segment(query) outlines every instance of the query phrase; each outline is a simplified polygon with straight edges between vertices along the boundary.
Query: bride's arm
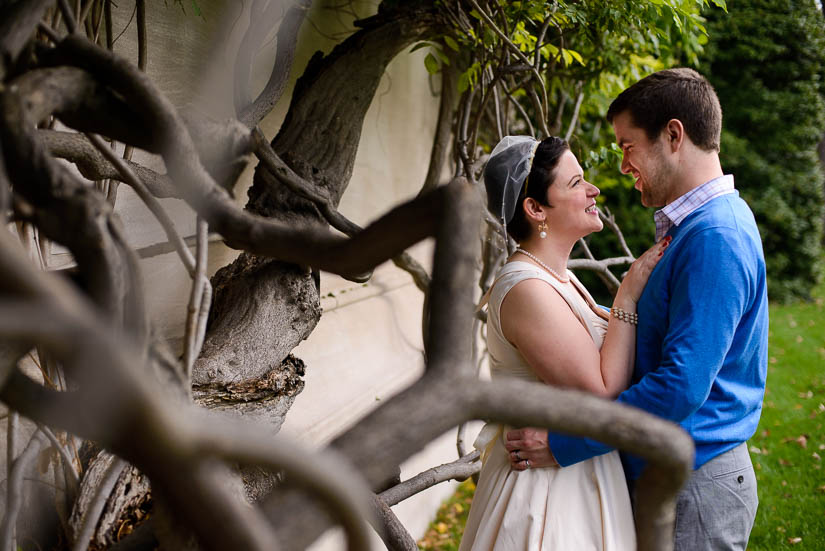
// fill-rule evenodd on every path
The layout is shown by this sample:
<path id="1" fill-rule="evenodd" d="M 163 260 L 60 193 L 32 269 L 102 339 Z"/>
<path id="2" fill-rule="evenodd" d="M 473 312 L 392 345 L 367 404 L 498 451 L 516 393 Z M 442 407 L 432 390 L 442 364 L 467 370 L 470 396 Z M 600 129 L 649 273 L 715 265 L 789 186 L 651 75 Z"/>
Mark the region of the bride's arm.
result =
<path id="1" fill-rule="evenodd" d="M 542 380 L 556 386 L 580 389 L 607 398 L 612 398 L 626 388 L 633 368 L 635 341 L 635 325 L 611 318 L 601 355 L 587 331 L 575 316 L 565 300 L 547 283 L 538 279 L 529 279 L 516 284 L 503 300 L 500 313 L 503 334 L 520 352 Z M 634 263 L 621 286 L 613 306 L 635 313 L 635 304 L 666 243 L 652 247 Z"/>
<path id="2" fill-rule="evenodd" d="M 580 389 L 602 396 L 608 397 L 608 391 L 601 373 L 599 351 L 588 332 L 577 318 L 561 295 L 548 283 L 539 279 L 527 279 L 518 283 L 507 293 L 500 307 L 501 330 L 510 343 L 514 345 L 540 378 L 545 382 L 555 386 Z"/>
<path id="3" fill-rule="evenodd" d="M 614 398 L 629 386 L 635 360 L 636 325 L 611 315 L 609 321 L 608 329 L 601 349 L 600 366 L 608 397 Z M 617 293 L 613 303 L 613 309 L 624 311 L 628 317 L 635 316 L 637 303 L 646 284 L 650 274 L 670 242 L 669 236 L 652 247 L 642 255 L 632 264 Z"/>

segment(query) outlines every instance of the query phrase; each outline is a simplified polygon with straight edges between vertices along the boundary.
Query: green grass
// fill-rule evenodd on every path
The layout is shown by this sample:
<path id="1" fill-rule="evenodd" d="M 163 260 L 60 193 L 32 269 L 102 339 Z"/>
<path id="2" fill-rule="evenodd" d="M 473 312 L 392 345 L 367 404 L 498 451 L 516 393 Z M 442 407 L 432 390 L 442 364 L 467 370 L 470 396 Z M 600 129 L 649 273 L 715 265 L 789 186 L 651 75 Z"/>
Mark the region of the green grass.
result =
<path id="1" fill-rule="evenodd" d="M 762 551 L 786 549 L 822 549 L 825 541 L 825 471 L 822 464 L 825 452 L 825 335 L 825 284 L 816 289 L 815 302 L 772 306 L 770 312 L 769 362 L 767 390 L 760 424 L 756 434 L 749 443 L 759 486 L 760 505 L 749 545 L 750 551 Z"/>
<path id="2" fill-rule="evenodd" d="M 455 493 L 441 505 L 425 536 L 418 543 L 419 549 L 434 551 L 456 551 L 459 546 L 469 511 L 475 487 L 472 479 L 468 479 L 460 484 Z"/>
<path id="3" fill-rule="evenodd" d="M 817 550 L 825 548 L 825 434 L 822 426 L 825 422 L 825 282 L 816 289 L 813 302 L 770 306 L 769 360 L 767 390 L 760 424 L 749 445 L 758 481 L 760 503 L 755 524 L 748 547 L 749 551 L 804 550 Z M 474 488 L 471 480 L 460 485 L 456 493 L 441 506 L 426 535 L 418 542 L 420 549 L 439 551 L 454 551 L 458 549 Z"/>

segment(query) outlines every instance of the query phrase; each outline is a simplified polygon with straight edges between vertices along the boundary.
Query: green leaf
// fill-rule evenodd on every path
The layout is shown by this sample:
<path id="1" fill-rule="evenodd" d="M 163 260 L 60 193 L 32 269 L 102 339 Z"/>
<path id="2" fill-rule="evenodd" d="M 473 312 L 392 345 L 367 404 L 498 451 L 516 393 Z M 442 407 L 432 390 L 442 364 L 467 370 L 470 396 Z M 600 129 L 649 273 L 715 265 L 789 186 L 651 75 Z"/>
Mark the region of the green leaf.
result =
<path id="1" fill-rule="evenodd" d="M 450 60 L 448 56 L 439 48 L 434 48 L 433 50 L 438 57 L 444 65 L 450 65 Z"/>
<path id="2" fill-rule="evenodd" d="M 440 70 L 440 66 L 438 61 L 432 53 L 428 53 L 424 60 L 425 66 L 427 70 L 430 74 L 436 74 Z"/>
<path id="3" fill-rule="evenodd" d="M 423 41 L 416 44 L 411 48 L 410 53 L 414 52 L 425 47 L 431 46 L 434 44 L 431 42 L 427 41 Z"/>
<path id="4" fill-rule="evenodd" d="M 195 12 L 196 16 L 202 16 L 202 12 L 196 0 L 192 0 L 192 4 L 194 12 Z"/>
<path id="5" fill-rule="evenodd" d="M 553 58 L 558 58 L 559 48 L 552 44 L 548 44 L 541 48 L 543 56 L 548 59 Z"/>
<path id="6" fill-rule="evenodd" d="M 570 51 L 566 49 L 562 49 L 561 52 L 563 57 L 564 63 L 565 66 L 569 66 L 572 63 L 573 57 L 570 53 Z"/>
<path id="7" fill-rule="evenodd" d="M 681 32 L 683 24 L 678 14 L 674 13 L 673 15 L 673 19 L 676 24 L 677 27 Z"/>
<path id="8" fill-rule="evenodd" d="M 460 75 L 458 81 L 458 92 L 461 94 L 465 92 L 470 86 L 470 82 L 469 71 L 466 71 Z"/>
<path id="9" fill-rule="evenodd" d="M 727 10 L 726 1 L 724 0 L 711 0 L 715 6 L 722 8 L 725 12 L 729 11 Z"/>
<path id="10" fill-rule="evenodd" d="M 459 49 L 460 49 L 458 44 L 452 37 L 445 35 L 444 40 L 448 47 L 449 47 L 455 51 L 459 51 Z"/>
<path id="11" fill-rule="evenodd" d="M 572 58 L 574 59 L 580 64 L 584 66 L 585 64 L 581 55 L 577 52 L 573 50 L 567 49 L 568 50 L 564 50 L 569 53 Z"/>

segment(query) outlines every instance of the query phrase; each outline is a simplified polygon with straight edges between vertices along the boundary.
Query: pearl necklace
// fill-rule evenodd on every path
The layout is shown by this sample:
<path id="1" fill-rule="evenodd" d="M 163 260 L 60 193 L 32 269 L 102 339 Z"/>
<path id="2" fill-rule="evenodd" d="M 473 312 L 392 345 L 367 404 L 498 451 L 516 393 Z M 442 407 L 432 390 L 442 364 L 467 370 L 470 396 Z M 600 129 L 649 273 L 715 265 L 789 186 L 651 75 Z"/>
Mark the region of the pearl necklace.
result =
<path id="1" fill-rule="evenodd" d="M 533 254 L 519 247 L 515 252 L 521 253 L 530 258 L 536 262 L 548 272 L 558 280 L 563 283 L 571 282 L 569 278 L 565 278 L 558 274 L 555 270 L 548 266 Z"/>

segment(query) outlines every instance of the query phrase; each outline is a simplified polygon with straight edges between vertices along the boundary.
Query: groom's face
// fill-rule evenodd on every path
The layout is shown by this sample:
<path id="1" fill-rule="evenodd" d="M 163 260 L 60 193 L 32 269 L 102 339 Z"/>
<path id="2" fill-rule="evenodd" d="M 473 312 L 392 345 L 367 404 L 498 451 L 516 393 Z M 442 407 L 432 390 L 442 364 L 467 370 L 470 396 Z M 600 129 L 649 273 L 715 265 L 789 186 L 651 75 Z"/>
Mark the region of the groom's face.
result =
<path id="1" fill-rule="evenodd" d="M 634 124 L 629 111 L 625 111 L 620 113 L 613 118 L 613 126 L 617 142 L 623 153 L 621 168 L 622 173 L 631 174 L 636 180 L 635 187 L 641 194 L 641 203 L 647 207 L 663 207 L 668 201 L 669 191 L 673 184 L 673 175 L 666 153 L 665 141 L 663 136 L 651 141 L 644 130 Z"/>

